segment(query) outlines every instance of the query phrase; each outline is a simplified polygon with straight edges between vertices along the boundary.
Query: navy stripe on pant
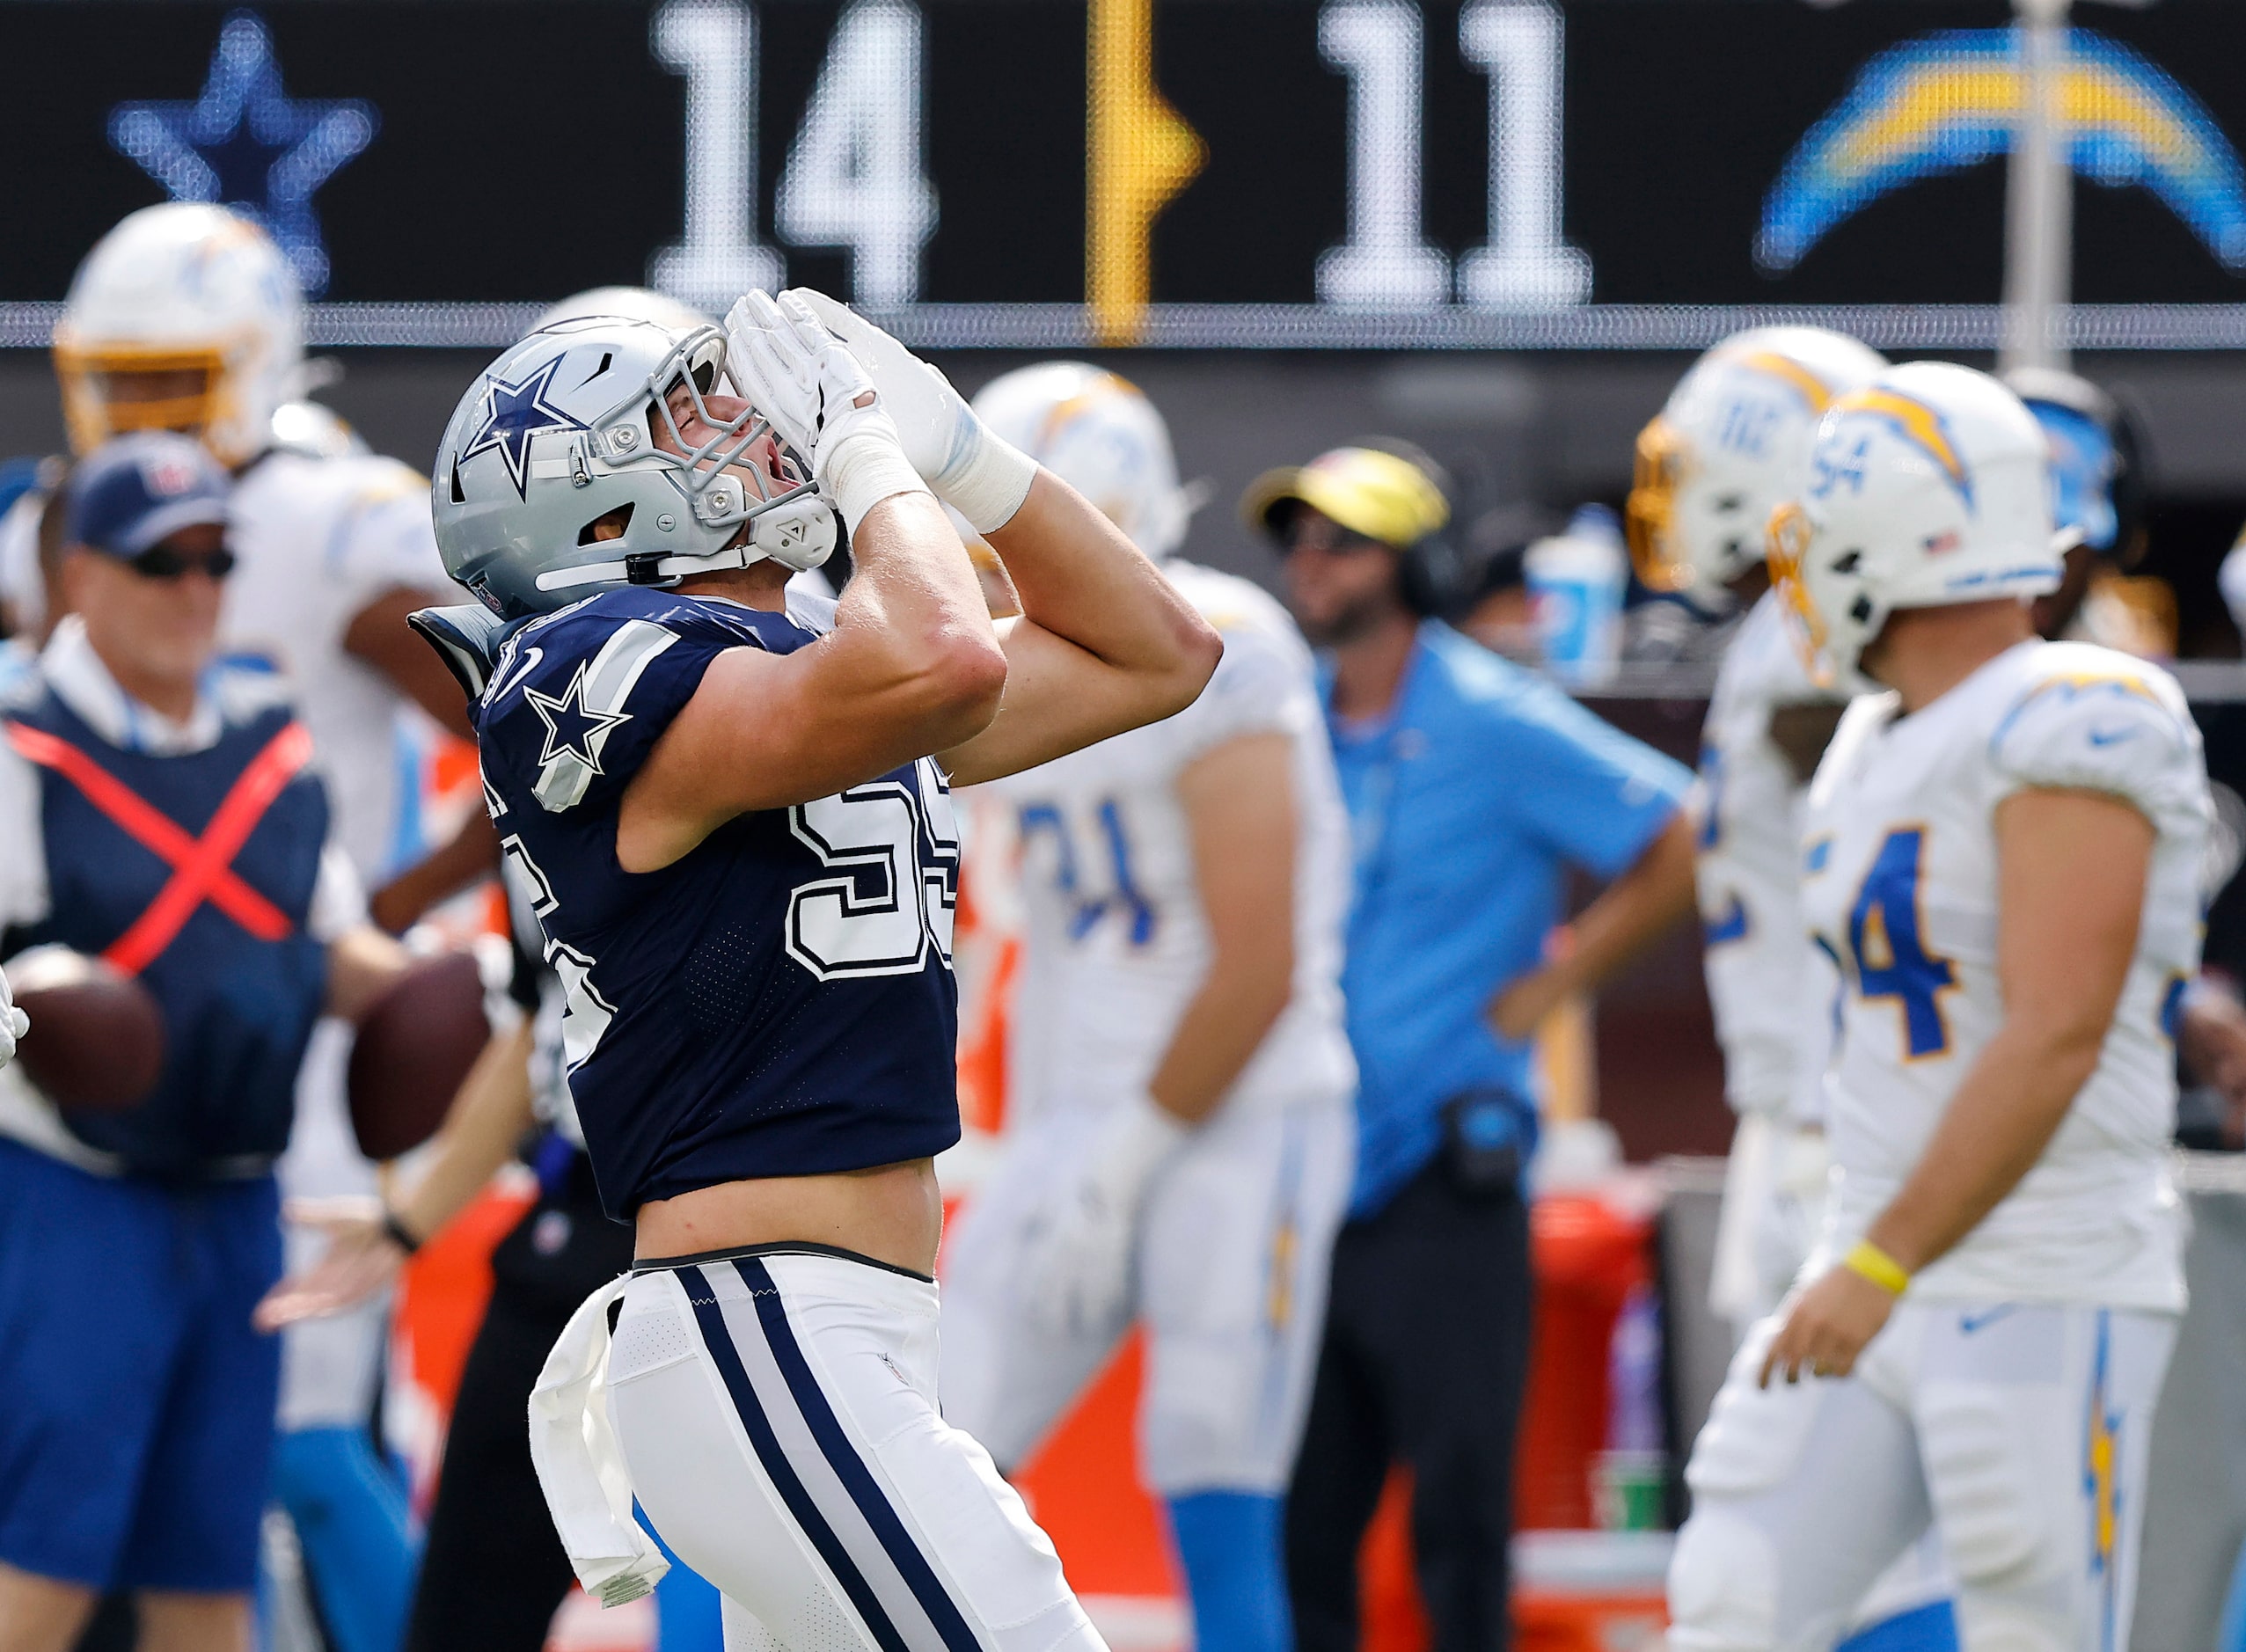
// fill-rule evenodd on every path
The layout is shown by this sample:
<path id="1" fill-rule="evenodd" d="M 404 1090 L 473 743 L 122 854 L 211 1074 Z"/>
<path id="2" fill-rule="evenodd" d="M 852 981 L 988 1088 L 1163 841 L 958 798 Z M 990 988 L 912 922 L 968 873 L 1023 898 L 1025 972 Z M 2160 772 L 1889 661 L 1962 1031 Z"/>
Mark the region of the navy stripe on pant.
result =
<path id="1" fill-rule="evenodd" d="M 760 1259 L 748 1256 L 733 1261 L 756 1312 L 728 1319 L 699 1266 L 681 1266 L 675 1271 L 693 1307 L 701 1334 L 765 1473 L 883 1652 L 978 1652 L 980 1642 L 847 1435 L 798 1343 L 776 1284 Z"/>

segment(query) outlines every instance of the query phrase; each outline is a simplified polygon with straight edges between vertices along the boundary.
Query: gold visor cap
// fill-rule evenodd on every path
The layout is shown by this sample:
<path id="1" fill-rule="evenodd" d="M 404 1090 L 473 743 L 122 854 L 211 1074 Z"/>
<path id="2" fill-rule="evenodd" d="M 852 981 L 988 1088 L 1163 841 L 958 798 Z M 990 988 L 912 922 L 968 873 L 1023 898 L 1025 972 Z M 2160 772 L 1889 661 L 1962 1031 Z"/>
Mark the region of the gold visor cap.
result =
<path id="1" fill-rule="evenodd" d="M 1302 466 L 1274 469 L 1256 479 L 1244 493 L 1240 510 L 1247 526 L 1277 538 L 1284 533 L 1283 508 L 1307 504 L 1353 534 L 1402 550 L 1445 527 L 1451 512 L 1440 489 L 1420 468 L 1398 456 L 1375 449 L 1347 447 L 1330 450 Z"/>

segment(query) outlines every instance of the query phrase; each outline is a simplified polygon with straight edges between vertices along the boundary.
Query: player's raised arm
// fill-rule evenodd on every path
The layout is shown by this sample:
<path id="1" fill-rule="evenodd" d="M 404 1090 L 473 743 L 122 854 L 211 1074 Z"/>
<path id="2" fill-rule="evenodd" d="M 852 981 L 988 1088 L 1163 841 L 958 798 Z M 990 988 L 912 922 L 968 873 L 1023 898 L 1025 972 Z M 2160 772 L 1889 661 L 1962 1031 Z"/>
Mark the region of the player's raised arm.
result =
<path id="1" fill-rule="evenodd" d="M 969 738 L 991 721 L 1008 671 L 970 563 L 956 533 L 904 456 L 881 399 L 855 358 L 796 305 L 785 311 L 765 294 L 750 295 L 728 318 L 733 375 L 780 438 L 804 457 L 850 527 L 856 571 L 825 639 L 784 656 L 743 647 L 719 655 L 633 782 L 618 822 L 618 856 L 628 870 L 645 871 L 673 862 L 725 822 L 744 813 L 824 797 Z M 673 409 L 684 442 L 697 442 L 695 400 L 680 388 Z M 699 399 L 717 416 L 732 415 L 740 404 L 714 393 Z M 765 564 L 770 595 L 777 597 L 786 570 Z M 681 588 L 743 596 L 690 580 Z"/>
<path id="2" fill-rule="evenodd" d="M 1021 598 L 1022 615 L 999 625 L 1008 667 L 1006 694 L 988 727 L 940 753 L 951 777 L 963 784 L 999 778 L 1168 715 L 1192 703 L 1214 669 L 1223 647 L 1215 633 L 1117 529 L 1080 494 L 984 429 L 940 373 L 842 304 L 815 292 L 801 290 L 783 296 L 800 300 L 863 361 L 900 432 L 904 451 L 937 495 L 962 514 L 999 554 Z"/>
<path id="3" fill-rule="evenodd" d="M 998 625 L 1008 663 L 1007 691 L 988 728 L 942 754 L 947 770 L 961 784 L 992 778 L 1035 765 L 1121 732 L 1172 715 L 1192 703 L 1211 675 L 1223 649 L 1219 639 L 1103 514 L 1057 478 L 1038 470 L 1021 508 L 1006 524 L 985 534 L 1021 596 L 1022 616 Z"/>

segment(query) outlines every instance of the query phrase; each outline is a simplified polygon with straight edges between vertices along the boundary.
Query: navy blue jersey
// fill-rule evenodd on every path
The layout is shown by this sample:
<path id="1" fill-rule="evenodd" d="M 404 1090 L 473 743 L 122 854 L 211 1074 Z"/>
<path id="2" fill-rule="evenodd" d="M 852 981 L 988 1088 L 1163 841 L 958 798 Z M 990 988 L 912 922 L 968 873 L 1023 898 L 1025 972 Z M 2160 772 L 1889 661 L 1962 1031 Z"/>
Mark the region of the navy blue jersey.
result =
<path id="1" fill-rule="evenodd" d="M 505 643 L 477 713 L 486 789 L 512 880 L 539 916 L 551 961 L 568 989 L 563 1037 L 573 1094 L 606 1209 L 621 1218 L 643 1203 L 733 1180 L 852 1171 L 935 1153 L 959 1138 L 955 1085 L 956 998 L 950 956 L 959 852 L 947 785 L 926 758 L 832 797 L 736 817 L 672 866 L 641 875 L 622 870 L 614 853 L 618 810 L 626 788 L 721 651 L 747 646 L 786 654 L 815 639 L 787 617 L 715 599 L 633 589 L 606 593 L 529 625 Z"/>

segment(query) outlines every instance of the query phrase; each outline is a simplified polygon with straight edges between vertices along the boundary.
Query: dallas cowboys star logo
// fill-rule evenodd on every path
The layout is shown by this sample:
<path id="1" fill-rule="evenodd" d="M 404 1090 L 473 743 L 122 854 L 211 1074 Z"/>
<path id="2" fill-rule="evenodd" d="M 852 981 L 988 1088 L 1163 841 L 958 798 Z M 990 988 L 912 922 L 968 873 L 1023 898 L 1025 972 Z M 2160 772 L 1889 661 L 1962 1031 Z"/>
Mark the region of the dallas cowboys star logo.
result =
<path id="1" fill-rule="evenodd" d="M 494 448 L 500 450 L 519 496 L 525 495 L 530 442 L 534 435 L 552 429 L 585 429 L 584 422 L 545 399 L 562 358 L 557 355 L 517 384 L 494 378 L 486 379 L 483 420 L 459 454 L 461 464 Z"/>
<path id="2" fill-rule="evenodd" d="M 172 200 L 225 204 L 260 222 L 286 255 L 308 296 L 325 291 L 330 264 L 311 205 L 312 193 L 372 141 L 378 123 L 375 106 L 361 99 L 291 99 L 287 96 L 266 26 L 255 13 L 241 10 L 226 18 L 198 101 L 123 102 L 113 109 L 107 127 L 111 144 L 163 185 Z"/>
<path id="3" fill-rule="evenodd" d="M 583 700 L 586 663 L 581 662 L 564 695 L 559 698 L 525 686 L 524 698 L 545 727 L 545 739 L 540 758 L 541 768 L 564 755 L 574 757 L 595 774 L 603 773 L 598 754 L 610 730 L 632 716 L 629 713 L 600 711 L 586 706 Z"/>

